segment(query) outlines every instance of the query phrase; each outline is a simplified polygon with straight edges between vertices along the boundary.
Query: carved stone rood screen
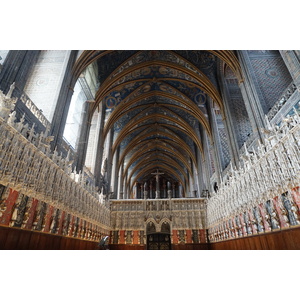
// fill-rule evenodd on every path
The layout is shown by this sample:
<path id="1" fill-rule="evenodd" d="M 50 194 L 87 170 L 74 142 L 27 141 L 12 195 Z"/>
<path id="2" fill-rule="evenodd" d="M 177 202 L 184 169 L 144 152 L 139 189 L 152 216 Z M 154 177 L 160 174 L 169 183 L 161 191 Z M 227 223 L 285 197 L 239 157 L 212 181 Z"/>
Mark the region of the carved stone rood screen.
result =
<path id="1" fill-rule="evenodd" d="M 55 151 L 50 153 L 50 143 L 53 137 L 48 136 L 48 130 L 39 134 L 35 133 L 33 124 L 32 128 L 28 128 L 28 124 L 24 124 L 24 115 L 18 123 L 16 121 L 14 107 L 17 100 L 9 98 L 14 87 L 13 85 L 6 96 L 0 90 L 0 184 L 10 187 L 25 195 L 39 199 L 68 213 L 73 214 L 87 221 L 91 222 L 109 230 L 110 228 L 110 210 L 100 200 L 100 195 L 96 190 L 95 186 L 86 183 L 84 175 L 80 172 L 79 174 L 73 173 L 71 169 L 72 161 L 69 160 L 69 156 L 63 158 Z"/>
<path id="2" fill-rule="evenodd" d="M 246 149 L 241 159 L 242 165 L 239 169 L 235 169 L 231 166 L 228 176 L 223 181 L 217 193 L 212 195 L 208 200 L 207 212 L 209 237 L 210 241 L 217 241 L 287 228 L 300 225 L 299 211 L 300 207 L 300 118 L 296 110 L 294 110 L 294 116 L 282 119 L 280 126 L 271 125 L 266 117 L 267 128 L 262 130 L 265 136 L 263 144 L 259 144 L 258 147 L 250 152 Z"/>

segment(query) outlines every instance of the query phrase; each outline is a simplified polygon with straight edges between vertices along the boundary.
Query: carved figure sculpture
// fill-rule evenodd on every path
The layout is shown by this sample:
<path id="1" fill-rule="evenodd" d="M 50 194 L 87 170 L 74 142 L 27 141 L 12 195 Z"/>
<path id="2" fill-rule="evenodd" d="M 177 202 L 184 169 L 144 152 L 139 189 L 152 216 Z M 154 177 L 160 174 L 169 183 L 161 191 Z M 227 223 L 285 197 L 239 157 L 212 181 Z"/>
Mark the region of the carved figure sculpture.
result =
<path id="1" fill-rule="evenodd" d="M 12 93 L 15 87 L 15 83 L 14 83 L 10 86 L 10 90 L 9 91 L 5 96 L 1 90 L 0 93 L 0 117 L 4 119 L 5 120 L 7 120 L 11 111 L 14 109 L 17 99 L 15 98 L 11 98 Z"/>

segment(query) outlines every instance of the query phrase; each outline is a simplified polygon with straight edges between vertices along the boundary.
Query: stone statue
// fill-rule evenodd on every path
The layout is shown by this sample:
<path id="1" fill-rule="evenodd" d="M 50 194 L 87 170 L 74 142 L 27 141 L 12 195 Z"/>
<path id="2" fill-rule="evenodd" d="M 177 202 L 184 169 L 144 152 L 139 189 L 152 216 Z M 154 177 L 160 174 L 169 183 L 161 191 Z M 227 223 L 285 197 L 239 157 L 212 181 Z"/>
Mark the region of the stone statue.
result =
<path id="1" fill-rule="evenodd" d="M 9 91 L 5 96 L 1 90 L 0 93 L 0 117 L 4 119 L 5 120 L 7 120 L 10 113 L 14 108 L 17 100 L 16 98 L 11 98 L 11 94 L 12 94 L 14 88 L 14 84 L 12 84 Z"/>
<path id="2" fill-rule="evenodd" d="M 283 205 L 287 212 L 287 214 L 290 225 L 297 225 L 299 221 L 298 222 L 298 217 L 295 213 L 295 209 L 292 210 L 292 206 L 291 201 L 289 201 L 285 196 L 283 199 Z"/>
<path id="3" fill-rule="evenodd" d="M 7 124 L 13 127 L 14 127 L 16 118 L 16 111 L 13 111 L 13 112 L 9 114 L 9 116 L 7 120 Z"/>
<path id="4" fill-rule="evenodd" d="M 148 198 L 148 191 L 144 191 L 144 200 L 147 200 Z"/>
<path id="5" fill-rule="evenodd" d="M 273 229 L 277 229 L 279 226 L 278 218 L 273 206 L 273 202 L 270 200 L 269 199 L 266 203 L 266 209 L 270 217 L 270 222 L 267 223 L 269 223 L 271 228 Z"/>
<path id="6" fill-rule="evenodd" d="M 297 224 L 300 224 L 298 210 L 296 206 L 292 200 L 291 202 L 291 210 L 295 218 Z"/>
<path id="7" fill-rule="evenodd" d="M 271 213 L 271 220 L 272 228 L 274 229 L 278 229 L 279 227 L 279 220 L 277 215 L 274 209 L 273 210 Z"/>
<path id="8" fill-rule="evenodd" d="M 147 183 L 146 181 L 144 184 L 144 200 L 148 199 Z"/>
<path id="9" fill-rule="evenodd" d="M 6 98 L 11 98 L 13 92 L 15 88 L 15 83 L 16 82 L 12 83 L 8 92 L 6 95 Z"/>

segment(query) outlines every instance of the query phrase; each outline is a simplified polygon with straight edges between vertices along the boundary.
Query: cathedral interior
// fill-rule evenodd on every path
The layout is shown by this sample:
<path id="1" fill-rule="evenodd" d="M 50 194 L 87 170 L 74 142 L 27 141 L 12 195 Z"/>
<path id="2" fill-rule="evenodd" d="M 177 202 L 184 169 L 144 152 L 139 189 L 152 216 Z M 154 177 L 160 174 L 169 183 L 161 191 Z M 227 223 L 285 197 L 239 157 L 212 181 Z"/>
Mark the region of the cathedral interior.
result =
<path id="1" fill-rule="evenodd" d="M 254 250 L 300 249 L 300 50 L 294 50 L 86 50 L 0 50 L 0 249 L 65 250 Z"/>

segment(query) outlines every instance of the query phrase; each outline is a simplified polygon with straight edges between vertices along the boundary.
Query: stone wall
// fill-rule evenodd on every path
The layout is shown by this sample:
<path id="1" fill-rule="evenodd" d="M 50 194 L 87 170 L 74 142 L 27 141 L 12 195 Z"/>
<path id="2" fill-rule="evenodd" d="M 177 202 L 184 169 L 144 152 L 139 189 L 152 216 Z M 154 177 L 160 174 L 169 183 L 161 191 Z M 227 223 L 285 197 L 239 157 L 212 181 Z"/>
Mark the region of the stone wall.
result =
<path id="1" fill-rule="evenodd" d="M 255 85 L 260 98 L 262 107 L 265 114 L 271 109 L 282 93 L 292 81 L 291 76 L 283 60 L 278 51 L 264 50 L 258 51 L 247 51 L 249 56 L 250 62 L 249 70 L 252 74 Z"/>
<path id="2" fill-rule="evenodd" d="M 245 105 L 240 88 L 239 89 L 238 81 L 234 74 L 227 66 L 224 73 L 227 89 L 229 94 L 228 105 L 230 112 L 231 118 L 233 122 L 234 129 L 236 136 L 238 146 L 240 149 L 252 133 L 251 123 L 250 123 L 248 114 Z"/>
<path id="3" fill-rule="evenodd" d="M 40 54 L 38 60 L 35 64 L 29 76 L 29 78 L 25 87 L 24 90 L 39 109 L 41 109 L 46 118 L 51 122 L 55 108 L 65 71 L 69 56 L 69 51 L 61 50 L 63 51 L 53 50 L 43 50 Z"/>
<path id="4" fill-rule="evenodd" d="M 110 244 L 114 245 L 115 249 L 120 248 L 120 245 L 138 245 L 146 247 L 147 243 L 147 235 L 150 233 L 170 233 L 171 245 L 200 244 L 205 244 L 207 241 L 206 232 L 204 228 L 205 218 L 205 199 L 178 199 L 174 199 L 122 200 L 111 200 L 111 222 L 112 230 L 110 234 Z"/>
<path id="5" fill-rule="evenodd" d="M 1 71 L 1 67 L 3 64 L 9 51 L 10 50 L 0 50 L 0 73 Z"/>

